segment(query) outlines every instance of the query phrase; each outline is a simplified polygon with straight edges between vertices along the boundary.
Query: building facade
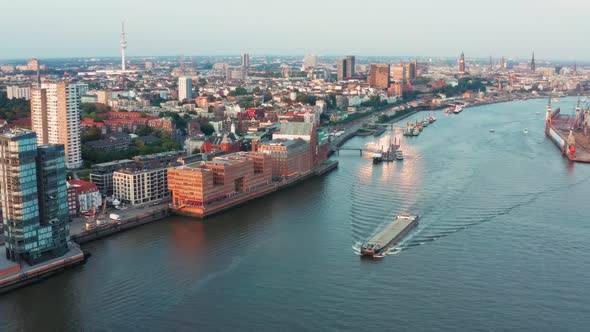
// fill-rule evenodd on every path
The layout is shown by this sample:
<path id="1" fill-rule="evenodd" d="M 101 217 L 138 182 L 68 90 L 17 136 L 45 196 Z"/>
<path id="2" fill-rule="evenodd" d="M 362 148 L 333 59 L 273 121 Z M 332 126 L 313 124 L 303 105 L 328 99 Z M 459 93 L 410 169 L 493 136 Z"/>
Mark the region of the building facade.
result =
<path id="1" fill-rule="evenodd" d="M 356 70 L 355 69 L 356 63 L 355 56 L 350 55 L 346 57 L 346 72 L 345 77 L 347 78 L 351 78 L 355 77 Z"/>
<path id="2" fill-rule="evenodd" d="M 337 65 L 337 79 L 338 81 L 342 81 L 346 79 L 347 77 L 347 60 L 343 58 L 341 59 L 339 59 Z"/>
<path id="3" fill-rule="evenodd" d="M 390 65 L 386 64 L 371 64 L 370 68 L 369 79 L 369 84 L 371 87 L 375 87 L 383 89 L 387 89 L 391 83 L 390 76 Z"/>
<path id="4" fill-rule="evenodd" d="M 271 156 L 256 152 L 241 152 L 215 158 L 211 161 L 195 163 L 168 169 L 169 182 L 168 186 L 172 193 L 172 205 L 176 207 L 191 209 L 191 207 L 202 208 L 239 195 L 254 192 L 272 184 L 272 163 Z"/>
<path id="5" fill-rule="evenodd" d="M 125 203 L 132 205 L 137 205 L 171 197 L 168 188 L 168 177 L 167 168 L 158 168 L 160 169 L 140 170 L 132 170 L 128 169 L 117 171 L 113 173 L 113 196 Z"/>
<path id="6" fill-rule="evenodd" d="M 297 175 L 304 174 L 310 171 L 312 167 L 312 161 L 310 148 L 310 144 L 301 139 L 297 139 L 295 140 L 274 140 L 258 145 L 258 151 L 271 156 L 272 164 L 272 171 L 273 179 L 286 178 Z"/>
<path id="7" fill-rule="evenodd" d="M 7 86 L 7 97 L 9 100 L 14 99 L 24 99 L 29 100 L 30 98 L 30 87 L 14 86 Z"/>
<path id="8" fill-rule="evenodd" d="M 31 88 L 31 98 L 30 102 L 31 108 L 32 128 L 37 134 L 37 141 L 39 145 L 48 144 L 60 144 L 64 145 L 66 157 L 66 164 L 67 168 L 74 169 L 82 166 L 81 149 L 80 124 L 79 97 L 77 84 L 70 84 L 62 81 L 54 83 L 44 83 L 39 87 Z"/>
<path id="9" fill-rule="evenodd" d="M 102 196 L 99 191 L 97 184 L 91 182 L 80 180 L 68 180 L 68 188 L 74 188 L 75 192 L 75 196 L 77 201 L 76 204 L 79 213 L 82 213 L 90 211 L 101 206 L 102 202 Z"/>
<path id="10" fill-rule="evenodd" d="M 192 79 L 189 77 L 179 77 L 178 82 L 178 98 L 181 102 L 188 99 L 192 99 L 192 92 L 193 88 Z"/>
<path id="11" fill-rule="evenodd" d="M 2 208 L 6 251 L 6 258 L 19 263 L 24 261 L 32 265 L 64 255 L 68 251 L 69 231 L 69 219 L 67 195 L 65 158 L 64 147 L 56 144 L 37 146 L 36 136 L 34 132 L 21 130 L 14 130 L 0 134 L 0 204 Z"/>

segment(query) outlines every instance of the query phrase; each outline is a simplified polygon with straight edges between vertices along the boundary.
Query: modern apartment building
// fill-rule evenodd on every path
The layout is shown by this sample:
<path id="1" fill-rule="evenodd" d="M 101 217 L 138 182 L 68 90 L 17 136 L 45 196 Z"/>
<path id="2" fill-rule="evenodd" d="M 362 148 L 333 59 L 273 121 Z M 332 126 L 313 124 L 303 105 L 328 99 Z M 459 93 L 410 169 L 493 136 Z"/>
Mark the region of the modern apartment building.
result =
<path id="1" fill-rule="evenodd" d="M 14 86 L 7 86 L 7 97 L 9 100 L 14 99 L 19 99 L 23 98 L 27 100 L 31 99 L 30 98 L 30 87 Z"/>
<path id="2" fill-rule="evenodd" d="M 136 170 L 130 169 L 120 170 L 113 173 L 113 196 L 125 203 L 132 205 L 138 205 L 170 197 L 170 191 L 168 188 L 168 177 L 167 168 L 157 168 L 159 169 Z"/>
<path id="3" fill-rule="evenodd" d="M 192 88 L 193 90 L 192 80 L 190 77 L 186 77 L 182 76 L 184 77 L 179 77 L 178 82 L 178 98 L 181 102 L 186 99 L 191 99 L 192 97 Z"/>
<path id="4" fill-rule="evenodd" d="M 80 128 L 80 119 L 78 85 L 68 83 L 63 81 L 52 83 L 44 83 L 39 87 L 35 87 L 31 89 L 31 98 L 30 102 L 31 108 L 32 128 L 37 134 L 37 142 L 39 145 L 50 144 L 60 144 L 64 145 L 66 158 L 66 164 L 67 168 L 72 169 L 82 167 Z"/>
<path id="5" fill-rule="evenodd" d="M 65 156 L 63 145 L 54 144 L 37 146 L 36 134 L 30 131 L 20 130 L 11 130 L 0 134 L 0 203 L 3 213 L 3 221 L 5 241 L 6 258 L 19 263 L 24 261 L 32 265 L 64 255 L 68 251 L 69 231 L 69 222 L 66 179 Z"/>

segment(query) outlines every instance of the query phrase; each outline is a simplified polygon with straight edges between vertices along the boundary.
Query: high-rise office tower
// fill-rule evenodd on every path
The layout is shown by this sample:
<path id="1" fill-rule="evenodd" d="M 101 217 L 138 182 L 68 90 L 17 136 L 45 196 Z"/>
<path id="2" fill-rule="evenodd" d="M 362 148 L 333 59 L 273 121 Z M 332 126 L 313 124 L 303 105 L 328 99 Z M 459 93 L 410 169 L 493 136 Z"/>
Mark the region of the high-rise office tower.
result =
<path id="1" fill-rule="evenodd" d="M 534 52 L 533 52 L 531 61 L 530 66 L 531 71 L 534 73 L 536 70 L 536 66 Z"/>
<path id="2" fill-rule="evenodd" d="M 188 77 L 179 77 L 178 84 L 178 97 L 179 101 L 182 101 L 186 99 L 191 99 L 192 97 L 192 79 Z"/>
<path id="3" fill-rule="evenodd" d="M 459 61 L 459 73 L 461 76 L 465 74 L 465 61 L 464 54 L 462 51 Z"/>
<path id="4" fill-rule="evenodd" d="M 369 85 L 372 87 L 377 87 L 383 89 L 387 89 L 391 83 L 390 76 L 390 65 L 386 64 L 371 64 L 370 68 L 369 77 Z"/>
<path id="5" fill-rule="evenodd" d="M 416 78 L 418 75 L 418 64 L 416 59 L 414 59 L 409 65 L 409 79 L 412 80 L 416 79 Z"/>
<path id="6" fill-rule="evenodd" d="M 245 68 L 248 68 L 250 64 L 249 59 L 249 53 L 244 53 L 241 58 L 241 66 Z"/>
<path id="7" fill-rule="evenodd" d="M 44 83 L 40 86 L 31 88 L 31 100 L 30 100 L 32 124 L 32 130 L 37 133 L 37 141 L 39 145 L 50 144 L 63 144 L 65 148 L 66 162 L 66 166 L 71 169 L 82 167 L 81 151 L 79 97 L 77 84 L 67 83 L 63 81 L 54 83 Z"/>
<path id="8" fill-rule="evenodd" d="M 355 56 L 350 55 L 346 57 L 346 73 L 345 77 L 347 78 L 351 78 L 355 76 Z"/>
<path id="9" fill-rule="evenodd" d="M 317 68 L 318 64 L 318 56 L 316 55 L 310 54 L 312 55 L 308 55 L 304 58 L 304 62 L 303 67 L 306 68 Z"/>
<path id="10" fill-rule="evenodd" d="M 24 261 L 31 265 L 61 256 L 68 251 L 69 233 L 65 159 L 64 146 L 55 144 L 37 146 L 36 136 L 34 132 L 22 130 L 11 130 L 0 134 L 0 205 L 3 211 L 3 222 L 5 238 L 7 259 L 17 262 Z"/>
<path id="11" fill-rule="evenodd" d="M 341 59 L 339 59 L 337 65 L 337 79 L 338 81 L 342 81 L 348 77 L 347 74 L 347 60 L 343 58 Z"/>

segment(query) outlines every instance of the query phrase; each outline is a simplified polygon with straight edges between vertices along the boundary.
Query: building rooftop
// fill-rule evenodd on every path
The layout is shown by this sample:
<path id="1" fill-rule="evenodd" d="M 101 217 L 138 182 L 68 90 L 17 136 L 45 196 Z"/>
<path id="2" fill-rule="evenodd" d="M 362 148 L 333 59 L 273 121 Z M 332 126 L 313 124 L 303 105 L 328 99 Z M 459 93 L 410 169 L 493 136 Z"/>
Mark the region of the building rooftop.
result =
<path id="1" fill-rule="evenodd" d="M 313 124 L 309 123 L 299 122 L 282 122 L 279 132 L 276 134 L 283 135 L 297 135 L 306 136 L 311 135 L 313 128 Z"/>

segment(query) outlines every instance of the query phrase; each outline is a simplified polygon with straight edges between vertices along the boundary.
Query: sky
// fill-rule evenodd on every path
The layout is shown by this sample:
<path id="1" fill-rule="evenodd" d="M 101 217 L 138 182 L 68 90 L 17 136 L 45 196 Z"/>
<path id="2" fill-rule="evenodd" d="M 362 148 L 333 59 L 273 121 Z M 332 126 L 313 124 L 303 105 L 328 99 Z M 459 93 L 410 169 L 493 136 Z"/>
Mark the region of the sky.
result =
<path id="1" fill-rule="evenodd" d="M 269 0 L 103 0 L 91 1 L 69 0 L 29 0 L 23 1 L 2 1 L 2 17 L 0 21 L 0 59 L 119 56 L 120 21 L 125 21 L 128 45 L 127 56 L 191 55 L 232 55 L 247 51 L 252 55 L 298 55 L 302 54 L 376 56 L 458 56 L 463 49 L 467 57 L 496 57 L 529 58 L 534 50 L 537 59 L 551 59 L 587 61 L 590 54 L 590 44 L 585 37 L 590 28 L 590 1 L 586 0 L 357 0 L 297 0 L 291 1 Z"/>

